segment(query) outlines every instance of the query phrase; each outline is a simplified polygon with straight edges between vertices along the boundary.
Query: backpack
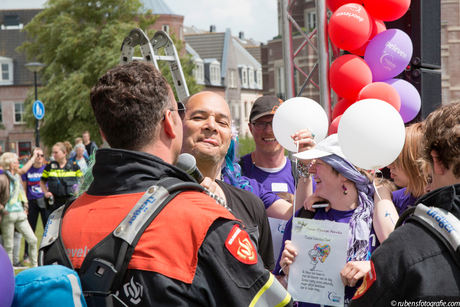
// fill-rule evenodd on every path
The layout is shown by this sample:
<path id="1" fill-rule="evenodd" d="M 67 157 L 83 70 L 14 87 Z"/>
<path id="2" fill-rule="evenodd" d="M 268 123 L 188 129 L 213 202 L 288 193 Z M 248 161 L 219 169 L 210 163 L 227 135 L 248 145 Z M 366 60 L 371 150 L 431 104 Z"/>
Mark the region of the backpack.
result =
<path id="1" fill-rule="evenodd" d="M 210 194 L 206 189 L 197 183 L 189 182 L 184 182 L 176 178 L 169 177 L 160 180 L 148 189 L 114 231 L 93 247 L 87 254 L 77 275 L 81 282 L 81 287 L 88 307 L 98 306 L 117 307 L 126 306 L 115 294 L 121 285 L 136 245 L 145 230 L 155 218 L 170 201 L 180 193 L 184 191 L 193 190 Z M 66 252 L 61 236 L 61 222 L 66 210 L 71 203 L 62 206 L 51 214 L 44 231 L 39 251 L 38 263 L 45 268 L 50 268 L 57 265 L 65 267 L 76 273 Z M 27 306 L 43 306 L 31 304 Z M 46 288 L 40 291 L 47 292 Z"/>
<path id="2" fill-rule="evenodd" d="M 452 256 L 456 264 L 460 267 L 460 220 L 449 212 L 441 208 L 435 207 L 427 207 L 421 203 L 414 207 L 405 210 L 398 220 L 395 226 L 395 229 L 399 227 L 407 221 L 414 221 L 428 230 L 438 238 L 445 245 Z"/>

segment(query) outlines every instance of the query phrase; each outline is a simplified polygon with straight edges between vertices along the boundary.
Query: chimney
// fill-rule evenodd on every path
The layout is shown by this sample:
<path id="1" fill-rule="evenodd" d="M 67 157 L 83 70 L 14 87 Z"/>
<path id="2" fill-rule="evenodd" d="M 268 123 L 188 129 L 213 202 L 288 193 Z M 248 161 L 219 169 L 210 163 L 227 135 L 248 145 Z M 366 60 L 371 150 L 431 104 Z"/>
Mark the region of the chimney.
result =
<path id="1" fill-rule="evenodd" d="M 244 32 L 242 31 L 240 32 L 239 33 L 239 39 L 244 40 L 245 39 L 244 34 Z"/>
<path id="2" fill-rule="evenodd" d="M 210 27 L 210 31 L 211 33 L 215 33 L 216 31 L 216 26 L 215 25 L 211 25 Z"/>

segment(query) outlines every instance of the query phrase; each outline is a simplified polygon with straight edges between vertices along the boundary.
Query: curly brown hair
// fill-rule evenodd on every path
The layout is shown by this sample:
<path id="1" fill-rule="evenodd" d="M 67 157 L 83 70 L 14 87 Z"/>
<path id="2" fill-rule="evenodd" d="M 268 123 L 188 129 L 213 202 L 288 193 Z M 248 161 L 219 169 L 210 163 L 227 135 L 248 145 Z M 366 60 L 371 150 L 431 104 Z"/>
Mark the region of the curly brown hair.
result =
<path id="1" fill-rule="evenodd" d="M 138 151 L 156 140 L 159 126 L 166 108 L 171 104 L 170 94 L 171 90 L 166 80 L 156 68 L 151 63 L 134 61 L 128 64 L 118 66 L 106 72 L 91 90 L 90 99 L 95 116 L 99 126 L 107 141 L 111 147 Z"/>
<path id="2" fill-rule="evenodd" d="M 431 113 L 425 121 L 424 134 L 422 142 L 422 152 L 421 152 L 423 160 L 427 161 L 432 165 L 434 164 L 431 154 L 431 150 L 436 150 L 444 166 L 452 172 L 456 178 L 460 178 L 460 103 L 456 102 L 442 107 Z"/>

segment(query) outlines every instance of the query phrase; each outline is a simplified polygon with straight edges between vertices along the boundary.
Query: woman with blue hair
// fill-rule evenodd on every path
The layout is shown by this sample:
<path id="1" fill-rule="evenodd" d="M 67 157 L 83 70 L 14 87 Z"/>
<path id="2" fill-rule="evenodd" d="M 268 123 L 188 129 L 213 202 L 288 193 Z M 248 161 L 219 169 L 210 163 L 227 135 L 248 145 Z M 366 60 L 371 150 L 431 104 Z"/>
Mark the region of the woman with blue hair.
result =
<path id="1" fill-rule="evenodd" d="M 319 143 L 312 149 L 293 155 L 297 158 L 311 164 L 308 172 L 313 175 L 316 186 L 315 192 L 307 198 L 305 203 L 309 205 L 319 199 L 327 200 L 331 208 L 319 208 L 314 212 L 303 210 L 299 211 L 300 216 L 320 220 L 327 220 L 349 224 L 347 259 L 347 266 L 340 272 L 345 288 L 345 306 L 347 306 L 357 288 L 357 281 L 363 277 L 370 269 L 369 259 L 371 254 L 380 243 L 376 237 L 373 225 L 374 197 L 375 189 L 370 176 L 365 171 L 361 172 L 346 159 L 339 146 L 337 134 L 333 134 Z M 275 269 L 275 274 L 289 274 L 289 267 L 293 262 L 297 253 L 290 241 L 291 236 L 292 220 L 286 225 L 283 241 L 285 246 Z M 299 303 L 299 306 L 315 306 L 314 304 L 304 303 Z M 377 219 L 382 218 L 377 215 Z"/>

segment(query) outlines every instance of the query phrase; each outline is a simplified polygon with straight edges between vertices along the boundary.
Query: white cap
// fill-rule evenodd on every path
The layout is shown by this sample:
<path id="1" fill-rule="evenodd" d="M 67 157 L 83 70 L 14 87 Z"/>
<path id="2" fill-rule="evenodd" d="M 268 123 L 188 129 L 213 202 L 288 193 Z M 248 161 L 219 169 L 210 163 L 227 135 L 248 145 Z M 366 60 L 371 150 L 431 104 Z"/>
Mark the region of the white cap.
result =
<path id="1" fill-rule="evenodd" d="M 332 134 L 320 142 L 312 149 L 298 153 L 294 154 L 293 157 L 302 160 L 309 160 L 323 157 L 328 156 L 334 154 L 346 160 L 346 159 L 339 145 L 338 138 L 338 134 Z"/>

